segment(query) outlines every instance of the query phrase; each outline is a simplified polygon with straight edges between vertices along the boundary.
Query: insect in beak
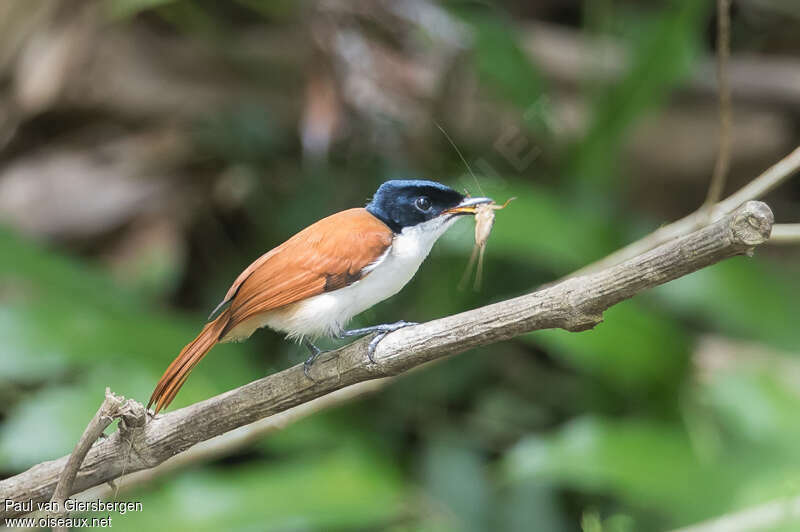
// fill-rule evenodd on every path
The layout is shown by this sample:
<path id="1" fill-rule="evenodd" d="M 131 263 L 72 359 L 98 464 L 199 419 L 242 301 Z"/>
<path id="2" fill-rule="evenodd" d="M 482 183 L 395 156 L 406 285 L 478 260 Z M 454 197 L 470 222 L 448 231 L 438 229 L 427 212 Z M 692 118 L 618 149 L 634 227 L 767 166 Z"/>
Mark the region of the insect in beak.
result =
<path id="1" fill-rule="evenodd" d="M 467 197 L 458 205 L 442 212 L 442 214 L 477 214 L 479 205 L 484 205 L 495 204 L 493 199 L 485 197 Z"/>
<path id="2" fill-rule="evenodd" d="M 474 206 L 472 211 L 475 215 L 475 245 L 466 269 L 459 285 L 459 289 L 464 289 L 471 273 L 473 267 L 477 259 L 477 268 L 473 288 L 475 291 L 479 291 L 483 272 L 484 255 L 487 242 L 493 227 L 495 215 L 493 211 L 504 209 L 516 197 L 511 197 L 502 205 L 496 205 L 494 201 L 486 202 L 481 202 Z M 487 199 L 485 198 L 474 198 L 477 199 Z"/>

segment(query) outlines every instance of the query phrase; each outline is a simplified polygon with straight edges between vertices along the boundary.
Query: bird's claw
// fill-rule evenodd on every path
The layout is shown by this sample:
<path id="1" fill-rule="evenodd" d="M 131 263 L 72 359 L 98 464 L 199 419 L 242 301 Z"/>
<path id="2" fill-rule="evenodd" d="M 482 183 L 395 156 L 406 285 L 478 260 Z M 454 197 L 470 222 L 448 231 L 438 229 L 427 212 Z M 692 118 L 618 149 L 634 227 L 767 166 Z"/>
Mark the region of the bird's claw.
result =
<path id="1" fill-rule="evenodd" d="M 378 364 L 374 358 L 374 354 L 378 344 L 390 333 L 400 329 L 419 324 L 416 322 L 409 322 L 402 320 L 394 323 L 376 326 L 376 330 L 377 334 L 372 338 L 368 345 L 367 352 L 367 356 L 372 364 Z"/>
<path id="2" fill-rule="evenodd" d="M 367 354 L 369 361 L 373 364 L 378 364 L 374 358 L 374 353 L 376 348 L 378 344 L 389 332 L 380 332 L 374 336 L 372 340 L 368 343 Z"/>
<path id="3" fill-rule="evenodd" d="M 303 366 L 303 370 L 304 376 L 310 380 L 315 382 L 315 380 L 310 374 L 310 370 L 313 363 L 315 357 L 309 357 L 308 359 L 304 361 Z"/>
<path id="4" fill-rule="evenodd" d="M 303 372 L 306 378 L 314 382 L 316 382 L 314 378 L 310 376 L 310 371 L 312 366 L 314 362 L 322 353 L 327 352 L 320 349 L 308 340 L 307 339 L 303 342 L 312 354 L 304 361 L 303 366 Z"/>

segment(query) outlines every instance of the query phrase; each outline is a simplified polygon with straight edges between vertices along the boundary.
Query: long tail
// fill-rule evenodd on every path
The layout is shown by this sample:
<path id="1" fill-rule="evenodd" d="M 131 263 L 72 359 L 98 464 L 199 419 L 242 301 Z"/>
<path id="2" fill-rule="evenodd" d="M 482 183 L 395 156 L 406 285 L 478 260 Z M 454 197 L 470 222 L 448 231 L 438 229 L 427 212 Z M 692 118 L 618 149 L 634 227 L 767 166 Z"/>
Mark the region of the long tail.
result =
<path id="1" fill-rule="evenodd" d="M 218 342 L 223 331 L 229 320 L 230 312 L 226 309 L 215 319 L 207 324 L 193 341 L 186 345 L 165 371 L 155 388 L 148 403 L 148 409 L 155 403 L 154 410 L 156 414 L 171 403 L 191 371 L 199 362 Z"/>

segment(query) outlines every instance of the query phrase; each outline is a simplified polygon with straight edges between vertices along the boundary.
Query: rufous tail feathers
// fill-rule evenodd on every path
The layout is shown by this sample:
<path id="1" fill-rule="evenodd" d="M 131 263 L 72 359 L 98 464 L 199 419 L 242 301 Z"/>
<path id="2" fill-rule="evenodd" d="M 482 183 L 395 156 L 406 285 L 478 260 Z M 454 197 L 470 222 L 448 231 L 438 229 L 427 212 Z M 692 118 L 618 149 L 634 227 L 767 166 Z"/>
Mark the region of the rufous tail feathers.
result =
<path id="1" fill-rule="evenodd" d="M 171 403 L 191 371 L 208 352 L 219 342 L 220 336 L 228 323 L 230 316 L 230 312 L 227 308 L 215 319 L 207 324 L 193 341 L 186 345 L 165 371 L 156 386 L 147 405 L 148 409 L 155 404 L 154 410 L 156 414 Z"/>

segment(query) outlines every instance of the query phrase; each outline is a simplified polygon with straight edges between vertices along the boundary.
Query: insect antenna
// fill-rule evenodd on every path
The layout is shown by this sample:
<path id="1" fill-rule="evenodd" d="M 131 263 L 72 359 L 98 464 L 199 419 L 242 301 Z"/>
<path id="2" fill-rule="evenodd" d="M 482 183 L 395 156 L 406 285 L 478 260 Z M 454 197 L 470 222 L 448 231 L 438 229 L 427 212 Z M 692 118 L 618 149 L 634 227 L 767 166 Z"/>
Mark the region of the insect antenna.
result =
<path id="1" fill-rule="evenodd" d="M 473 178 L 480 194 L 484 196 L 484 193 L 477 177 L 466 159 L 458 147 L 450 136 L 442 126 L 438 122 L 434 121 L 435 126 L 439 129 L 451 145 L 459 157 L 466 167 L 469 173 Z"/>

